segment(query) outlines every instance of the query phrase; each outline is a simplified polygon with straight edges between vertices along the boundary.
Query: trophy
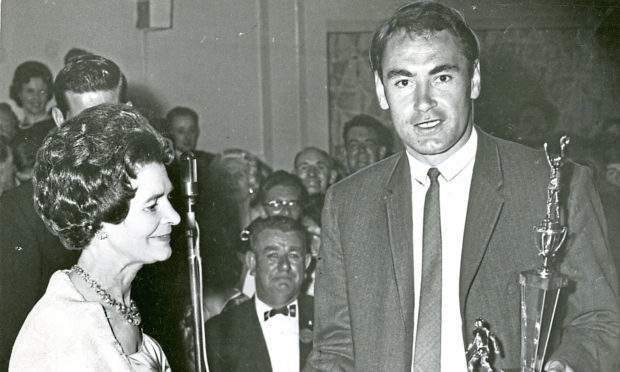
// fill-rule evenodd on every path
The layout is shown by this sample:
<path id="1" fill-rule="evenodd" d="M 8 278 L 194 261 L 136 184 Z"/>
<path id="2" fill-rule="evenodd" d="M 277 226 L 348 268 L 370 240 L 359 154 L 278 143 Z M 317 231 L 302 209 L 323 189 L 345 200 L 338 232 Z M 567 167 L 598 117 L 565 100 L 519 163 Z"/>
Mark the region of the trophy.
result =
<path id="1" fill-rule="evenodd" d="M 554 256 L 561 247 L 567 235 L 567 227 L 562 224 L 560 218 L 560 204 L 559 193 L 561 189 L 561 168 L 564 162 L 564 151 L 570 140 L 566 135 L 560 139 L 560 154 L 556 156 L 549 154 L 546 142 L 544 147 L 548 163 L 550 167 L 550 180 L 547 188 L 546 215 L 540 225 L 533 228 L 535 243 L 543 260 L 541 267 L 537 269 L 521 272 L 520 276 L 521 294 L 521 347 L 520 372 L 541 372 L 544 366 L 546 352 L 561 289 L 568 285 L 568 277 L 556 271 L 552 266 Z"/>

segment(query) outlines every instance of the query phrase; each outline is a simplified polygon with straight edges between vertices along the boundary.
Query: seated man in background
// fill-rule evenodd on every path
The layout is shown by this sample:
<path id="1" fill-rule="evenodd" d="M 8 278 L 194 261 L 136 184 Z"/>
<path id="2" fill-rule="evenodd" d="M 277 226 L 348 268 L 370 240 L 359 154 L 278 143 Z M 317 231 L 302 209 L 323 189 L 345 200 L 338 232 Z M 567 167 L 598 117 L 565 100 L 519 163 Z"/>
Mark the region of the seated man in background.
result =
<path id="1" fill-rule="evenodd" d="M 362 114 L 354 117 L 345 124 L 343 133 L 343 137 L 345 144 L 346 166 L 348 173 L 351 174 L 386 157 L 388 153 L 388 143 L 389 131 L 376 119 L 371 116 Z"/>
<path id="2" fill-rule="evenodd" d="M 56 270 L 70 268 L 77 260 L 80 251 L 65 250 L 58 238 L 50 233 L 34 210 L 33 201 L 33 185 L 27 182 L 2 194 L 0 201 L 0 299 L 0 370 L 6 370 L 13 343 L 28 313 L 44 293 L 50 277 Z M 54 83 L 54 93 L 57 105 L 51 112 L 57 126 L 61 126 L 65 119 L 71 118 L 87 108 L 104 103 L 118 103 L 124 101 L 126 81 L 119 67 L 113 62 L 100 56 L 91 55 L 77 58 L 60 71 Z"/>
<path id="3" fill-rule="evenodd" d="M 313 301 L 312 297 L 300 295 L 305 270 L 310 262 L 307 237 L 304 227 L 297 221 L 287 217 L 275 216 L 256 220 L 248 227 L 251 250 L 246 254 L 246 264 L 255 275 L 256 281 L 256 295 L 252 299 L 221 313 L 207 322 L 207 354 L 209 361 L 209 366 L 212 371 L 297 371 L 305 364 L 305 360 L 312 347 L 312 333 Z"/>

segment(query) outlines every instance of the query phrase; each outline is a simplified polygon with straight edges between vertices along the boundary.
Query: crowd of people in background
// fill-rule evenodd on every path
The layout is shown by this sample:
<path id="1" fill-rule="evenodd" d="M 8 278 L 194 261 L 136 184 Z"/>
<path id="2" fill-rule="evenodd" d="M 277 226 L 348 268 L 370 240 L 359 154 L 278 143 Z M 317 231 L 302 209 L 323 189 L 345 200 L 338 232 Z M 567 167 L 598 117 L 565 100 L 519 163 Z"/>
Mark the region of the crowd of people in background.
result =
<path id="1" fill-rule="evenodd" d="M 289 169 L 276 169 L 245 149 L 227 149 L 217 152 L 197 148 L 199 135 L 218 136 L 209 132 L 208 118 L 199 118 L 195 110 L 180 103 L 159 119 L 146 110 L 144 114 L 165 139 L 171 160 L 165 167 L 174 189 L 171 195 L 172 206 L 180 213 L 185 209 L 183 196 L 179 192 L 182 188 L 180 154 L 191 150 L 197 158 L 199 193 L 196 211 L 200 232 L 200 243 L 203 256 L 205 321 L 249 300 L 259 290 L 268 292 L 260 259 L 268 239 L 281 239 L 305 246 L 308 256 L 307 263 L 303 251 L 295 269 L 302 272 L 295 278 L 294 295 L 305 305 L 307 295 L 312 295 L 314 271 L 319 250 L 321 230 L 321 213 L 327 188 L 339 180 L 390 155 L 393 135 L 387 125 L 364 113 L 353 117 L 344 125 L 343 137 L 345 152 L 345 163 L 339 163 L 324 149 L 312 146 L 301 149 L 291 161 Z M 48 134 L 55 131 L 55 112 L 48 107 L 58 88 L 50 70 L 42 62 L 28 61 L 17 66 L 9 92 L 14 104 L 24 112 L 20 120 L 9 103 L 0 103 L 0 194 L 31 180 L 37 152 Z M 191 310 L 188 291 L 184 227 L 181 223 L 172 229 L 172 255 L 169 260 L 145 267 L 136 277 L 134 296 L 142 313 L 144 329 L 161 343 L 172 365 L 181 370 L 189 370 L 191 363 Z M 589 134 L 572 134 L 568 154 L 573 160 L 591 167 L 608 222 L 611 247 L 620 267 L 620 135 L 620 121 L 609 121 Z M 521 132 L 513 127 L 514 140 L 537 146 L 546 141 L 557 141 L 560 132 L 536 136 L 537 123 L 528 121 Z M 79 63 L 88 52 L 76 49 L 67 54 L 67 65 Z M 8 339 L 1 346 L 11 346 L 17 333 L 2 335 Z M 223 327 L 221 319 L 210 325 L 216 335 Z M 303 228 L 308 243 L 299 243 L 298 231 Z M 218 356 L 227 354 L 212 343 L 211 348 Z M 27 313 L 16 315 L 15 321 L 21 325 Z M 64 87 L 65 91 L 79 91 L 77 87 Z M 6 213 L 6 206 L 0 203 L 0 214 Z M 32 208 L 31 198 L 22 208 Z M 67 267 L 47 268 L 47 273 Z M 8 364 L 8 355 L 4 353 L 2 361 Z M 60 94 L 69 101 L 75 97 Z"/>

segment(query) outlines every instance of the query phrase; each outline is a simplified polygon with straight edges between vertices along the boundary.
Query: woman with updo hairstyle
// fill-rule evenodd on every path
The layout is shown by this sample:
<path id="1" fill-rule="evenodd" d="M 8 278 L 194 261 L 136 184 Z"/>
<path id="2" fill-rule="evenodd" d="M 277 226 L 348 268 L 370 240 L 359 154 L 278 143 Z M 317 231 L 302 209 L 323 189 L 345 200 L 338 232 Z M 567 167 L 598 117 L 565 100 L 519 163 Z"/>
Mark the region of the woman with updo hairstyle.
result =
<path id="1" fill-rule="evenodd" d="M 164 150 L 165 141 L 135 109 L 120 105 L 101 105 L 86 110 L 63 124 L 61 128 L 47 137 L 37 154 L 33 177 L 35 209 L 47 226 L 61 241 L 67 249 L 81 250 L 77 264 L 71 268 L 55 272 L 51 278 L 45 294 L 30 312 L 14 344 L 9 367 L 9 371 L 58 371 L 62 370 L 99 371 L 170 371 L 167 359 L 159 344 L 141 331 L 141 316 L 131 297 L 132 280 L 143 265 L 166 260 L 171 255 L 170 236 L 172 226 L 180 223 L 180 217 L 170 204 L 169 197 L 172 188 L 164 166 L 168 156 Z"/>
<path id="2" fill-rule="evenodd" d="M 33 160 L 37 149 L 40 147 L 45 136 L 56 126 L 47 108 L 49 102 L 53 96 L 53 77 L 51 72 L 47 66 L 40 62 L 36 61 L 28 61 L 19 65 L 15 71 L 10 89 L 10 98 L 14 100 L 18 107 L 22 108 L 23 112 L 23 119 L 18 123 L 17 130 L 13 139 L 14 143 L 22 143 L 25 148 L 35 150 L 29 150 L 31 154 L 25 154 L 24 158 Z M 34 163 L 25 164 L 24 168 L 31 169 Z"/>

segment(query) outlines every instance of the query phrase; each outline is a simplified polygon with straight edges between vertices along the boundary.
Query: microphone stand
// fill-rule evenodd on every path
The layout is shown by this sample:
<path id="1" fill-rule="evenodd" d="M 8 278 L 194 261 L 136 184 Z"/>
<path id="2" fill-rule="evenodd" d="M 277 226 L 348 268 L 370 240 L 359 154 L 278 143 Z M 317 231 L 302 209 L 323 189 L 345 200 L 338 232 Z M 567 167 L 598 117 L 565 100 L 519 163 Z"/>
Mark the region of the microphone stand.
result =
<path id="1" fill-rule="evenodd" d="M 190 150 L 182 154 L 180 158 L 181 168 L 181 174 L 183 182 L 183 194 L 187 199 L 186 224 L 186 239 L 188 247 L 189 275 L 191 300 L 192 304 L 194 336 L 194 354 L 195 372 L 209 371 L 207 360 L 204 322 L 203 303 L 202 262 L 200 253 L 199 240 L 200 233 L 198 224 L 196 221 L 194 208 L 198 194 L 197 172 L 196 157 Z"/>

